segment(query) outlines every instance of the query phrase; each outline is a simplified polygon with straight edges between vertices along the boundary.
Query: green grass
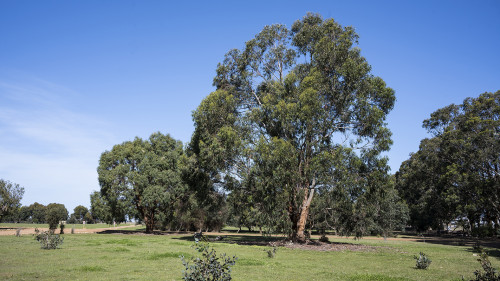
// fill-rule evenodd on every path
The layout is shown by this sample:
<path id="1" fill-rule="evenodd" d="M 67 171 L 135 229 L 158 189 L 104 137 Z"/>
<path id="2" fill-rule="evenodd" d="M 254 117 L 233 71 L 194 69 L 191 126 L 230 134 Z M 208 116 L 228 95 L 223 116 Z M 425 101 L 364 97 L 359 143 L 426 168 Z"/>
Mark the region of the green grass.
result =
<path id="1" fill-rule="evenodd" d="M 418 242 L 369 240 L 335 239 L 336 242 L 361 244 L 377 247 L 369 251 L 361 251 L 325 252 L 283 248 L 279 248 L 274 259 L 268 258 L 265 246 L 247 246 L 225 243 L 210 243 L 220 253 L 224 252 L 231 256 L 236 255 L 238 260 L 232 270 L 233 280 L 420 280 L 460 280 L 462 276 L 469 279 L 473 277 L 473 271 L 481 267 L 469 247 L 443 245 Z M 189 236 L 173 235 L 76 234 L 65 234 L 64 244 L 58 250 L 41 250 L 38 242 L 34 240 L 31 235 L 15 236 L 0 236 L 0 280 L 181 280 L 183 267 L 179 255 L 188 259 L 200 255 L 193 248 Z M 413 256 L 422 251 L 433 260 L 428 270 L 416 270 Z M 488 249 L 492 255 L 490 259 L 496 268 L 500 267 L 498 249 Z M 248 241 L 259 241 L 263 238 L 248 237 Z M 244 240 L 244 236 L 236 236 L 234 240 Z"/>
<path id="2" fill-rule="evenodd" d="M 0 223 L 0 228 L 49 228 L 49 224 L 41 224 L 19 223 Z M 86 224 L 84 229 L 108 228 L 112 228 L 114 226 L 107 224 L 103 223 L 99 223 L 97 224 Z M 73 227 L 76 229 L 83 229 L 84 225 L 82 224 L 66 224 L 65 229 L 65 231 L 69 230 Z M 127 225 L 134 226 L 134 224 L 120 224 L 116 226 L 123 226 Z"/>

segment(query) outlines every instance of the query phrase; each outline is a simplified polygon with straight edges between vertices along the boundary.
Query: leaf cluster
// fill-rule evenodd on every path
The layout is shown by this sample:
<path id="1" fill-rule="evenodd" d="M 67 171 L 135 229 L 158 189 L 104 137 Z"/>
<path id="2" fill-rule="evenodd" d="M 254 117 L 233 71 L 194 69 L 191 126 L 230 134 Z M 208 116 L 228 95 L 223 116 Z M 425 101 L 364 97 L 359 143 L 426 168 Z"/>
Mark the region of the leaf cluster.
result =
<path id="1" fill-rule="evenodd" d="M 421 230 L 431 227 L 439 229 L 440 225 L 457 218 L 466 218 L 467 224 L 463 225 L 467 232 L 480 227 L 481 221 L 496 222 L 500 217 L 500 213 L 497 206 L 500 199 L 500 148 L 500 91 L 493 93 L 484 93 L 476 98 L 468 98 L 460 105 L 451 105 L 438 110 L 431 114 L 431 118 L 424 121 L 424 127 L 433 134 L 432 138 L 422 140 L 418 152 L 411 155 L 410 159 L 404 162 L 396 175 L 398 188 L 410 207 L 412 225 Z"/>
<path id="2" fill-rule="evenodd" d="M 65 238 L 58 234 L 54 234 L 53 230 L 45 231 L 40 231 L 36 228 L 34 236 L 35 240 L 39 241 L 42 249 L 56 249 L 61 245 L 63 244 L 64 239 Z"/>
<path id="3" fill-rule="evenodd" d="M 182 262 L 185 267 L 183 274 L 183 280 L 190 281 L 213 281 L 217 280 L 226 281 L 232 280 L 231 275 L 231 266 L 235 265 L 238 257 L 228 257 L 224 252 L 218 256 L 215 250 L 206 243 L 200 243 L 202 242 L 196 244 L 195 248 L 197 251 L 202 253 L 202 256 L 194 258 L 190 261 L 185 260 L 184 256 L 181 257 Z"/>

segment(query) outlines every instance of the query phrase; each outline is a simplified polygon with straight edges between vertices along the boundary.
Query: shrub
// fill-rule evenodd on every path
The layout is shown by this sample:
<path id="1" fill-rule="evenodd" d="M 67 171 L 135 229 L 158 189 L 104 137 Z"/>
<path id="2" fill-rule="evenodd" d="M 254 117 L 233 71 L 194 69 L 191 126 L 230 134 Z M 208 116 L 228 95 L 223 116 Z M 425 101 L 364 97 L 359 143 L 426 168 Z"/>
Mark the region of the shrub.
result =
<path id="1" fill-rule="evenodd" d="M 325 243 L 329 242 L 329 239 L 324 233 L 319 239 L 320 242 L 324 242 Z"/>
<path id="2" fill-rule="evenodd" d="M 488 258 L 488 255 L 484 252 L 482 252 L 479 259 L 478 260 L 483 268 L 484 272 L 477 270 L 474 273 L 475 277 L 474 281 L 496 281 L 500 280 L 500 275 L 498 275 L 498 271 L 494 268 L 492 267 L 491 263 Z"/>
<path id="3" fill-rule="evenodd" d="M 277 250 L 277 248 L 278 247 L 274 246 L 270 249 L 265 250 L 265 251 L 267 254 L 269 258 L 274 258 L 276 254 Z"/>
<path id="4" fill-rule="evenodd" d="M 184 255 L 180 257 L 185 268 L 183 275 L 183 280 L 192 281 L 219 280 L 224 281 L 231 280 L 231 267 L 236 263 L 237 257 L 234 256 L 231 258 L 224 253 L 217 257 L 216 251 L 210 247 L 208 243 L 197 243 L 195 247 L 196 250 L 202 253 L 202 257 L 193 258 L 190 263 L 184 259 Z"/>
<path id="5" fill-rule="evenodd" d="M 196 243 L 203 242 L 207 242 L 207 240 L 205 236 L 204 236 L 202 231 L 198 232 L 195 232 L 194 237 L 195 244 Z"/>
<path id="6" fill-rule="evenodd" d="M 414 256 L 414 257 L 416 260 L 416 268 L 419 269 L 427 269 L 431 263 L 432 262 L 424 253 L 420 252 L 419 255 L 420 256 Z"/>
<path id="7" fill-rule="evenodd" d="M 40 231 L 37 229 L 35 229 L 35 239 L 40 242 L 42 250 L 43 249 L 55 249 L 63 243 L 64 238 L 57 234 L 54 234 L 53 231 Z"/>

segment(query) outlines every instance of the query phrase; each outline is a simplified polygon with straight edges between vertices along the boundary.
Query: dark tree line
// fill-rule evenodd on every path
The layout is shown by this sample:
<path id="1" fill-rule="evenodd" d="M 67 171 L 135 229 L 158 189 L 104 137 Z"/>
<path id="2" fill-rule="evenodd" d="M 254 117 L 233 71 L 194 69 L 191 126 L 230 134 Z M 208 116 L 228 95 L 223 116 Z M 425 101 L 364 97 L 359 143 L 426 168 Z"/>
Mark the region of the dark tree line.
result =
<path id="1" fill-rule="evenodd" d="M 396 175 L 397 183 L 397 188 L 410 207 L 410 224 L 418 230 L 426 230 L 430 228 L 440 230 L 445 225 L 454 221 L 463 227 L 466 232 L 483 235 L 493 235 L 499 233 L 500 205 L 500 90 L 495 93 L 485 93 L 476 98 L 468 98 L 460 105 L 452 105 L 442 108 L 431 114 L 430 118 L 424 121 L 423 126 L 432 134 L 432 138 L 421 140 L 419 151 L 411 155 L 410 159 L 404 162 Z"/>

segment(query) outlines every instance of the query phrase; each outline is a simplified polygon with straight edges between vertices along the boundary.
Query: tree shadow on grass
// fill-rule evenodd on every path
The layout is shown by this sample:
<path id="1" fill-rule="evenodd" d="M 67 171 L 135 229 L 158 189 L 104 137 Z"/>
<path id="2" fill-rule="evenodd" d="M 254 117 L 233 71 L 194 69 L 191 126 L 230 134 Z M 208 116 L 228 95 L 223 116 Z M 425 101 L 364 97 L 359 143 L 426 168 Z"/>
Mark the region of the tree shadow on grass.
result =
<path id="1" fill-rule="evenodd" d="M 449 246 L 463 246 L 472 247 L 478 242 L 484 247 L 500 249 L 500 240 L 495 238 L 490 238 L 482 239 L 463 237 L 445 237 L 433 236 L 431 237 L 417 237 L 415 238 L 417 242 L 446 245 Z"/>
<path id="2" fill-rule="evenodd" d="M 243 245 L 247 245 L 268 246 L 270 243 L 284 240 L 284 237 L 276 237 L 248 235 L 203 235 L 204 239 L 208 242 L 215 243 L 222 243 Z M 191 235 L 189 236 L 176 237 L 172 239 L 182 240 L 187 241 L 195 241 L 193 236 Z"/>
<path id="3" fill-rule="evenodd" d="M 495 257 L 496 259 L 500 259 L 500 250 L 498 249 L 484 249 L 484 252 L 490 257 Z M 472 253 L 472 254 L 476 254 L 479 259 L 480 253 L 480 252 L 476 250 L 472 247 L 470 248 L 469 248 L 465 251 Z M 482 246 L 484 246 L 483 244 Z"/>

